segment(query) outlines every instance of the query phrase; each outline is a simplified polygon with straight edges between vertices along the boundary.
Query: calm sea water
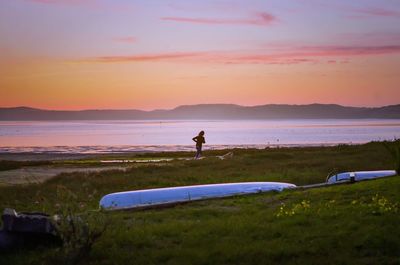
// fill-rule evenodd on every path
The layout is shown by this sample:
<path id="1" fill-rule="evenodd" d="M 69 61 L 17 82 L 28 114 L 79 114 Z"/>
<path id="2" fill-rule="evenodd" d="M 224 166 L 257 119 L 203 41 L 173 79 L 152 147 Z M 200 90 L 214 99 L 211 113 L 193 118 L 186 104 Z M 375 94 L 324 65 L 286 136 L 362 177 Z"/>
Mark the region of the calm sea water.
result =
<path id="1" fill-rule="evenodd" d="M 263 120 L 229 121 L 223 120 L 221 121 L 68 121 L 58 121 L 44 122 L 40 121 L 28 122 L 0 122 L 0 152 L 68 152 L 81 153 L 141 151 L 154 151 L 193 150 L 192 138 L 202 129 L 206 132 L 206 149 L 214 149 L 232 147 L 243 147 L 292 146 L 347 144 L 400 138 L 400 120 Z"/>

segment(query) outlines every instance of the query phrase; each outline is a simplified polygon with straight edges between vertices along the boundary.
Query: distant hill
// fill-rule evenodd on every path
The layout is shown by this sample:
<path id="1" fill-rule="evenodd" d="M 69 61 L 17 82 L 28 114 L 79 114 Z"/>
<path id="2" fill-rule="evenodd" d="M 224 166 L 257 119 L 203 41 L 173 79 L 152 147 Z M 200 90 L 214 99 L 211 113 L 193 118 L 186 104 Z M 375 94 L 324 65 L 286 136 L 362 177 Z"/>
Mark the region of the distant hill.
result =
<path id="1" fill-rule="evenodd" d="M 230 104 L 202 104 L 200 105 L 190 105 L 182 106 L 169 110 L 156 110 L 152 111 L 132 110 L 93 110 L 71 111 L 64 111 L 44 110 L 25 107 L 7 108 L 0 108 L 0 120 L 4 121 L 19 120 L 142 120 L 193 119 L 201 120 L 218 119 L 325 119 L 352 119 L 365 118 L 388 119 L 400 119 L 400 104 L 375 108 L 371 108 L 349 107 L 331 104 L 290 105 L 278 105 L 242 106 Z"/>

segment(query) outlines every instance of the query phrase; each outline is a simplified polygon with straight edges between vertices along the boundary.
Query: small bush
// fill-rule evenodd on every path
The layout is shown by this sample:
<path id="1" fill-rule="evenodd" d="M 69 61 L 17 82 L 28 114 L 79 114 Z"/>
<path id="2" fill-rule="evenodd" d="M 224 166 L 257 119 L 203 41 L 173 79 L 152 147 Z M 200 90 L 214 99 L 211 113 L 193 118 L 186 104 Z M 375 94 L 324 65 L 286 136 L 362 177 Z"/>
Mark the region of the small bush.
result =
<path id="1" fill-rule="evenodd" d="M 57 200 L 61 202 L 55 204 L 57 209 L 55 214 L 57 232 L 62 241 L 62 246 L 52 253 L 53 255 L 50 259 L 52 263 L 67 264 L 80 264 L 89 254 L 93 245 L 102 235 L 106 230 L 109 223 L 105 212 L 94 210 L 81 211 L 87 207 L 87 203 L 93 198 L 93 193 L 87 193 L 88 199 L 86 202 L 79 199 L 74 193 L 63 186 L 57 186 Z"/>
<path id="2" fill-rule="evenodd" d="M 400 139 L 397 139 L 391 142 L 383 142 L 384 145 L 391 155 L 393 160 L 394 169 L 395 169 L 398 175 L 400 175 Z"/>

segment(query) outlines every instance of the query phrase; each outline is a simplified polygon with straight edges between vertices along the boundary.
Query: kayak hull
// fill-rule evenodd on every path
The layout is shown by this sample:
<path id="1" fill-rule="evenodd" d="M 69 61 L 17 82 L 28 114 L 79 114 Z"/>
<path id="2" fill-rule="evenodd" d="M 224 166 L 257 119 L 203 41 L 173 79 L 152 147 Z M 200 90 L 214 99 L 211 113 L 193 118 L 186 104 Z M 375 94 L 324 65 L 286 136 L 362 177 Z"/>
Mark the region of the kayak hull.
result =
<path id="1" fill-rule="evenodd" d="M 287 183 L 275 182 L 244 182 L 242 183 L 235 183 L 215 184 L 188 186 L 140 190 L 113 193 L 105 195 L 100 201 L 100 207 L 107 210 L 116 210 L 140 208 L 150 208 L 155 206 L 159 206 L 206 199 L 217 198 L 239 195 L 248 194 L 271 191 L 281 191 L 284 189 L 293 188 L 297 185 Z"/>
<path id="2" fill-rule="evenodd" d="M 346 172 L 337 174 L 329 177 L 327 180 L 328 183 L 331 184 L 349 181 L 358 181 L 367 180 L 385 177 L 397 175 L 395 170 L 380 170 L 378 171 L 366 171 Z"/>

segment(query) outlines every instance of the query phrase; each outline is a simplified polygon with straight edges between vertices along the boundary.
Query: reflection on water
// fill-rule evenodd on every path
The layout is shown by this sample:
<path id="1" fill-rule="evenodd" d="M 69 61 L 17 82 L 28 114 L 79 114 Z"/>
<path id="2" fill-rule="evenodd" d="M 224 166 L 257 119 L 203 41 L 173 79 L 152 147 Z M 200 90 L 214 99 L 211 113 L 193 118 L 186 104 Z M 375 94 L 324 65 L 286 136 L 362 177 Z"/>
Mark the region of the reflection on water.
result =
<path id="1" fill-rule="evenodd" d="M 0 152 L 67 152 L 79 153 L 149 151 L 193 150 L 193 144 L 191 138 L 201 130 L 206 130 L 206 148 L 216 149 L 232 147 L 252 147 L 263 148 L 267 146 L 316 145 L 328 145 L 342 143 L 362 143 L 377 140 L 391 140 L 395 138 L 400 138 L 400 120 L 246 120 L 228 121 L 221 121 L 63 121 L 41 122 L 32 121 L 26 122 L 0 122 Z"/>

